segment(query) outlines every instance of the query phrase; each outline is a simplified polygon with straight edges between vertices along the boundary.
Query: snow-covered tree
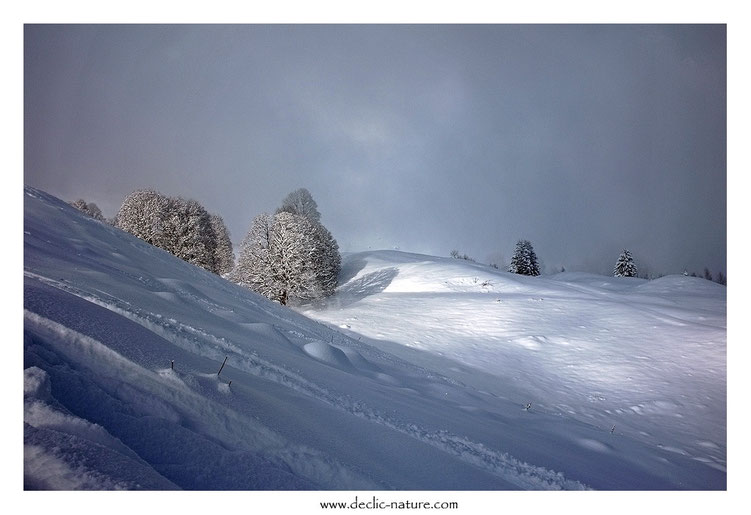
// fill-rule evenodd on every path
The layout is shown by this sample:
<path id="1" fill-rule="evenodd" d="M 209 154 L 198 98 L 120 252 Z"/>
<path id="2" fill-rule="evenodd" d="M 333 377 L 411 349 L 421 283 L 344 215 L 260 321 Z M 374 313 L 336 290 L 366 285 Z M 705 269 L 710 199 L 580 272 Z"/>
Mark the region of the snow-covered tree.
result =
<path id="1" fill-rule="evenodd" d="M 272 276 L 274 280 L 276 293 L 273 298 L 285 305 L 290 298 L 302 300 L 317 298 L 323 296 L 323 289 L 318 279 L 318 263 L 321 250 L 320 245 L 314 234 L 315 228 L 312 222 L 305 217 L 285 212 L 275 214 L 271 234 L 270 256 L 272 264 Z"/>
<path id="2" fill-rule="evenodd" d="M 274 215 L 262 214 L 255 218 L 248 233 L 242 243 L 237 263 L 229 278 L 281 304 L 286 304 L 290 299 L 305 300 L 333 295 L 341 267 L 341 259 L 336 241 L 328 230 L 317 219 L 321 215 L 310 217 L 281 209 Z"/>
<path id="3" fill-rule="evenodd" d="M 228 273 L 233 269 L 235 260 L 233 249 L 228 229 L 226 226 L 222 217 L 212 213 L 210 220 L 216 238 L 215 255 L 216 273 L 220 275 L 224 275 Z"/>
<path id="4" fill-rule="evenodd" d="M 540 276 L 540 269 L 537 257 L 534 251 L 531 243 L 527 240 L 519 240 L 516 245 L 514 253 L 507 271 L 518 274 L 532 276 Z"/>
<path id="5" fill-rule="evenodd" d="M 262 214 L 255 218 L 248 233 L 242 243 L 237 264 L 230 277 L 235 281 L 272 300 L 285 304 L 292 298 L 303 300 L 323 296 L 324 287 L 318 280 L 315 266 L 322 248 L 314 237 L 315 228 L 312 222 L 306 218 L 285 212 L 281 212 L 274 215 Z"/>
<path id="6" fill-rule="evenodd" d="M 186 261 L 218 274 L 231 268 L 233 260 L 231 246 L 226 230 L 212 221 L 212 217 L 198 201 L 167 197 L 152 190 L 137 190 L 130 194 L 124 201 L 115 218 L 116 226 Z M 227 245 L 229 245 L 229 259 L 227 255 Z M 223 252 L 220 256 L 220 246 Z"/>
<path id="7" fill-rule="evenodd" d="M 164 231 L 169 199 L 153 190 L 136 190 L 127 196 L 115 217 L 115 226 L 153 245 L 164 248 L 166 242 Z"/>
<path id="8" fill-rule="evenodd" d="M 248 288 L 268 298 L 272 298 L 274 294 L 271 257 L 270 252 L 273 217 L 264 212 L 253 219 L 250 229 L 241 243 L 237 262 L 230 276 L 231 280 Z"/>
<path id="9" fill-rule="evenodd" d="M 281 206 L 276 213 L 286 212 L 305 217 L 315 222 L 320 222 L 321 216 L 317 209 L 317 204 L 308 190 L 304 188 L 300 188 L 288 194 L 284 199 Z"/>
<path id="10" fill-rule="evenodd" d="M 629 250 L 624 249 L 617 261 L 614 267 L 613 273 L 615 277 L 637 277 L 638 271 L 631 254 Z"/>
<path id="11" fill-rule="evenodd" d="M 107 222 L 103 215 L 101 211 L 95 203 L 88 203 L 82 199 L 75 200 L 77 201 L 70 202 L 70 205 L 81 211 L 91 217 L 99 221 Z"/>
<path id="12" fill-rule="evenodd" d="M 327 296 L 332 295 L 336 288 L 338 280 L 338 276 L 341 270 L 341 257 L 339 251 L 338 244 L 326 227 L 319 223 L 313 223 L 313 235 L 315 242 L 316 248 L 313 254 L 313 259 L 317 281 L 320 285 L 322 295 Z"/>
<path id="13" fill-rule="evenodd" d="M 198 201 L 192 199 L 187 200 L 179 198 L 170 198 L 167 207 L 166 220 L 164 232 L 166 239 L 164 249 L 183 260 L 201 267 L 217 274 L 216 255 L 217 238 L 211 222 L 210 215 Z"/>

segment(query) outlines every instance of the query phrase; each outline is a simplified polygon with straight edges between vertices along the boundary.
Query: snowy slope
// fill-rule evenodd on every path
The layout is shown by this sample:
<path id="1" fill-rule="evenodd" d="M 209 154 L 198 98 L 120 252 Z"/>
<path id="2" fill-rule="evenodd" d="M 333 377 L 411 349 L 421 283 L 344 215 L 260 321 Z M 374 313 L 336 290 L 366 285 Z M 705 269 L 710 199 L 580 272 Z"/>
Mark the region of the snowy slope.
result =
<path id="1" fill-rule="evenodd" d="M 532 280 L 445 260 L 399 253 L 360 254 L 348 257 L 339 293 L 325 305 L 298 308 L 326 325 L 268 301 L 109 226 L 86 217 L 63 202 L 40 191 L 26 187 L 24 207 L 24 482 L 27 489 L 503 490 L 508 489 L 719 489 L 725 488 L 725 293 L 719 286 L 670 277 L 662 282 L 621 284 L 603 277 L 577 276 Z"/>
<path id="2" fill-rule="evenodd" d="M 644 472 L 669 479 L 674 488 L 724 488 L 726 465 L 726 287 L 701 279 L 674 275 L 651 281 L 565 272 L 551 277 L 523 277 L 462 260 L 386 251 L 351 254 L 344 258 L 342 280 L 337 295 L 302 312 L 358 336 L 368 343 L 425 367 L 440 367 L 448 376 L 506 401 L 533 404 L 523 424 L 516 422 L 513 429 L 527 435 L 529 420 L 545 442 L 556 442 L 552 450 L 532 438 L 515 433 L 502 445 L 515 455 L 561 470 L 595 488 L 645 488 L 644 482 L 628 476 L 617 462 L 635 459 Z M 585 470 L 568 471 L 575 453 L 576 459 L 595 460 L 584 467 L 606 467 L 608 477 L 594 477 Z M 584 459 L 577 446 L 601 454 Z M 600 434 L 580 434 L 580 423 Z M 441 364 L 436 358 L 448 358 L 455 366 Z M 495 403 L 473 409 L 497 410 Z"/>

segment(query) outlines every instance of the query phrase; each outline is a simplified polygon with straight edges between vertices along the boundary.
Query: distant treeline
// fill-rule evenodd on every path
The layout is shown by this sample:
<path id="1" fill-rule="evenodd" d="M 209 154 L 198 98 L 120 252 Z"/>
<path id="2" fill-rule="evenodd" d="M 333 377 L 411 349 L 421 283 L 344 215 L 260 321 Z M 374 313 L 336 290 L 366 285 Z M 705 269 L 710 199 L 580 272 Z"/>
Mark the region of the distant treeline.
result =
<path id="1" fill-rule="evenodd" d="M 541 266 L 531 244 L 528 240 L 518 240 L 510 263 L 505 269 L 510 272 L 523 275 L 534 276 L 540 275 Z M 637 277 L 650 280 L 658 278 L 663 275 L 654 276 L 645 271 L 640 274 L 633 257 L 629 249 L 624 249 L 616 261 L 613 271 L 613 277 Z M 706 266 L 702 275 L 698 275 L 694 272 L 690 274 L 686 271 L 682 272 L 684 276 L 700 277 L 723 285 L 727 283 L 726 276 L 720 271 L 714 277 Z M 452 258 L 474 262 L 478 261 L 464 253 L 454 249 L 449 253 Z M 492 262 L 488 265 L 498 270 L 503 267 L 497 263 Z M 565 272 L 565 267 L 561 267 L 560 272 Z"/>

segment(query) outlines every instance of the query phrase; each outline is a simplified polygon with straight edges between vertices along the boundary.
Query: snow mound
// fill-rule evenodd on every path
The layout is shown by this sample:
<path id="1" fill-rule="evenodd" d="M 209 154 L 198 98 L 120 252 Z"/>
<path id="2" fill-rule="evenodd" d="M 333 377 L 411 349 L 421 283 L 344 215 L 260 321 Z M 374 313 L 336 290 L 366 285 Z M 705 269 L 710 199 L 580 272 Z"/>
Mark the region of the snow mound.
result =
<path id="1" fill-rule="evenodd" d="M 684 293 L 694 296 L 699 295 L 709 295 L 713 296 L 722 295 L 727 287 L 702 278 L 680 275 L 669 275 L 650 281 L 646 281 L 638 286 L 637 291 L 642 294 L 663 295 L 669 296 Z"/>
<path id="2" fill-rule="evenodd" d="M 344 370 L 354 370 L 354 367 L 345 353 L 338 348 L 321 341 L 315 341 L 304 345 L 303 349 L 306 353 L 315 359 Z"/>

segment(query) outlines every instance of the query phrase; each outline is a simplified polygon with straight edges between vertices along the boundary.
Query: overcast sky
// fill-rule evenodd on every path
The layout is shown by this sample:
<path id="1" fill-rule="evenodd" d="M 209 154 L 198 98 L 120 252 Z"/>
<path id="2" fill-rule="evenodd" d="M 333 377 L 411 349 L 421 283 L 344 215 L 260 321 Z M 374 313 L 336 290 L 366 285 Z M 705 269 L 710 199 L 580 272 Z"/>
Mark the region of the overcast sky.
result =
<path id="1" fill-rule="evenodd" d="M 344 251 L 390 248 L 447 256 L 453 248 L 482 262 L 509 262 L 516 240 L 529 239 L 548 272 L 561 269 L 609 274 L 623 247 L 631 249 L 638 266 L 654 274 L 726 270 L 726 31 L 723 25 L 361 25 L 73 26 L 25 26 L 24 84 L 24 181 L 68 201 L 83 198 L 100 206 L 106 216 L 113 217 L 126 195 L 138 188 L 153 188 L 167 195 L 193 198 L 224 218 L 237 245 L 258 213 L 274 211 L 288 192 L 305 186 L 317 201 L 323 220 Z"/>

